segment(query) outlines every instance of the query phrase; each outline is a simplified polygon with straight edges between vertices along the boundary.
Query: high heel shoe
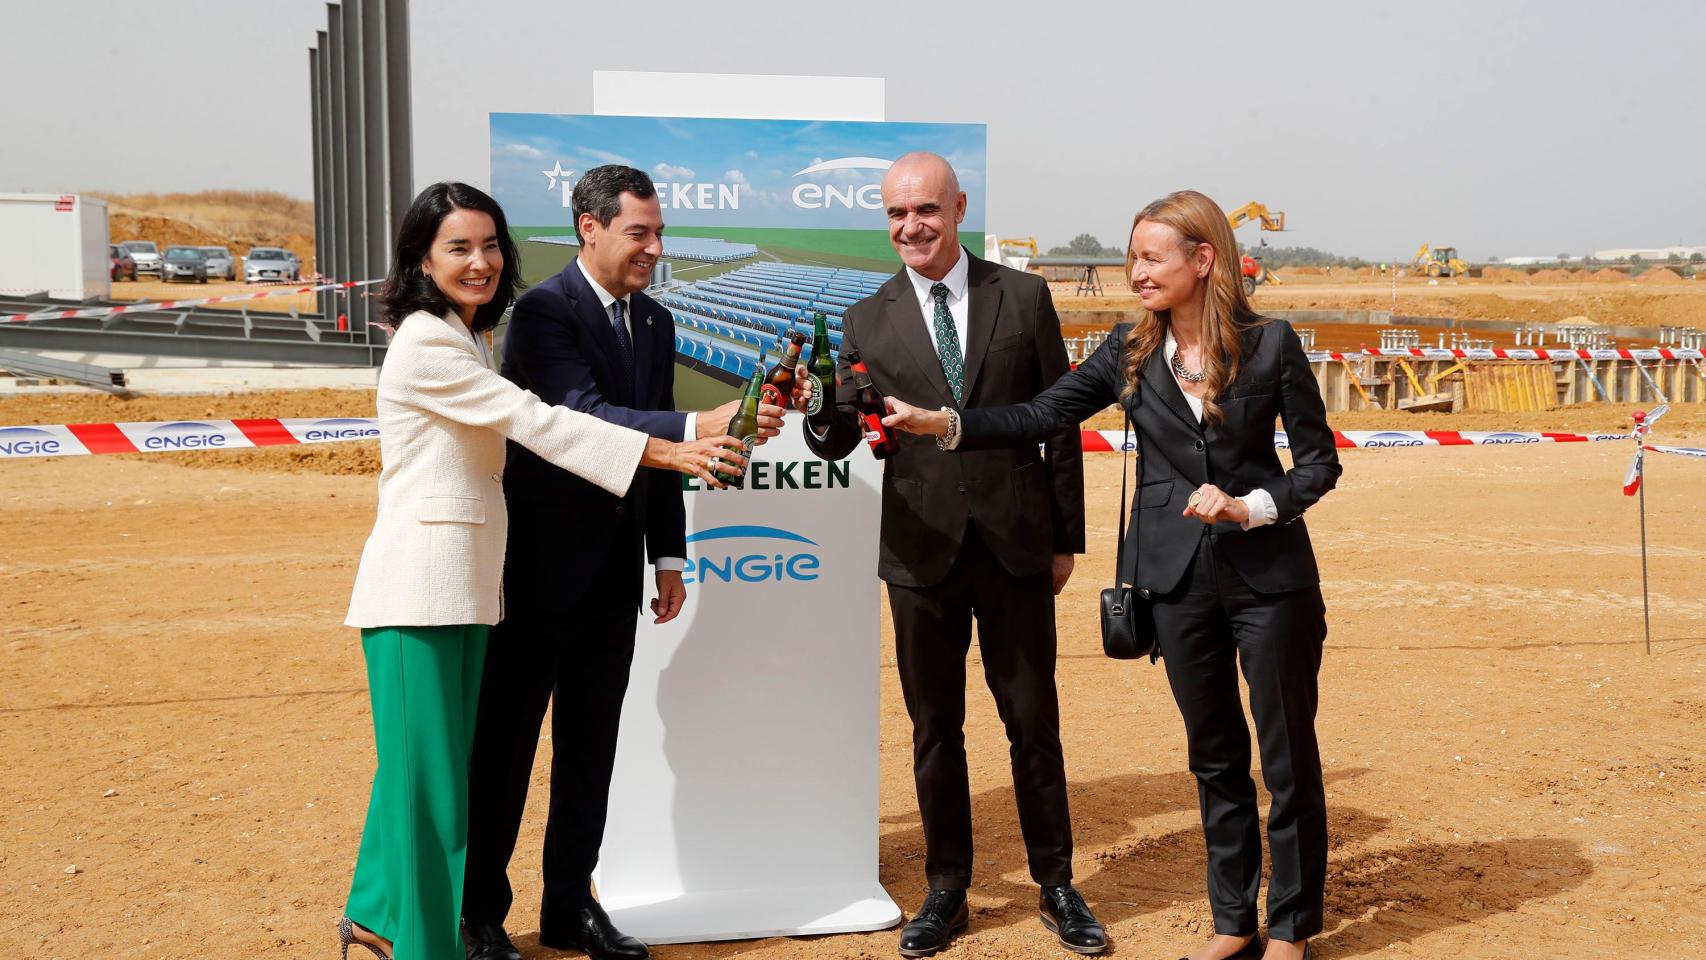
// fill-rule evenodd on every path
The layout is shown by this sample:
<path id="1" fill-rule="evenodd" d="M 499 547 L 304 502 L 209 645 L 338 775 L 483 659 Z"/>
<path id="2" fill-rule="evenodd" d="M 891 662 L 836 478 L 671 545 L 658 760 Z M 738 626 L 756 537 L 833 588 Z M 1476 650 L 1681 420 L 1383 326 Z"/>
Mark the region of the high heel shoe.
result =
<path id="1" fill-rule="evenodd" d="M 380 960 L 391 960 L 391 958 L 377 947 L 356 938 L 354 932 L 355 924 L 347 916 L 339 920 L 338 929 L 342 951 L 342 960 L 348 960 L 348 952 L 351 945 L 358 945 L 364 947 L 370 951 Z"/>

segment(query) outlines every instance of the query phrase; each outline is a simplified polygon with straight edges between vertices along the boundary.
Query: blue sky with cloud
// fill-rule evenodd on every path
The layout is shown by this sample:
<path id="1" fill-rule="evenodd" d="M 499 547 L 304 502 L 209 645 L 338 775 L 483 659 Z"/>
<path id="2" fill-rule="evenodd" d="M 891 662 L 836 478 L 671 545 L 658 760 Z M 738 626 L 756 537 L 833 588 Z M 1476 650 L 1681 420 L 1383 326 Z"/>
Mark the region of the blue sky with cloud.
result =
<path id="1" fill-rule="evenodd" d="M 851 157 L 889 161 L 911 150 L 932 150 L 952 162 L 969 199 L 964 231 L 983 231 L 986 175 L 986 127 L 981 124 L 757 120 L 495 113 L 490 115 L 492 188 L 514 226 L 570 225 L 559 191 L 594 165 L 619 162 L 643 169 L 666 190 L 665 223 L 680 225 L 792 228 L 884 229 L 882 212 L 862 205 L 873 201 L 884 171 L 873 163 L 801 173 L 814 165 Z"/>

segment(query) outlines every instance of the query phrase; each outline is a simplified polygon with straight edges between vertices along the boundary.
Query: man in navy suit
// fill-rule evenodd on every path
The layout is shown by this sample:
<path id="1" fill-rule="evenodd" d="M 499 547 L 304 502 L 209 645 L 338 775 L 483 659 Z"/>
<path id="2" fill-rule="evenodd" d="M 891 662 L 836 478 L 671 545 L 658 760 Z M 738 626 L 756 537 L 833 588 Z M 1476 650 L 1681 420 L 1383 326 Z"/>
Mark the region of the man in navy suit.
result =
<path id="1" fill-rule="evenodd" d="M 590 878 L 602 841 L 621 705 L 628 681 L 646 556 L 655 568 L 654 622 L 674 620 L 686 600 L 684 508 L 681 483 L 657 470 L 641 469 L 626 496 L 614 497 L 511 442 L 503 480 L 510 520 L 505 566 L 503 620 L 494 628 L 486 656 L 470 772 L 470 822 L 463 913 L 469 960 L 521 960 L 502 926 L 513 900 L 506 869 L 514 849 L 545 709 L 553 697 L 551 795 L 545 840 L 539 942 L 547 947 L 582 950 L 595 960 L 644 960 L 647 946 L 618 932 L 592 896 Z M 671 313 L 644 293 L 662 251 L 663 218 L 652 180 L 636 168 L 611 164 L 587 171 L 571 195 L 581 254 L 560 273 L 529 290 L 516 302 L 504 341 L 502 375 L 542 398 L 674 442 L 723 433 L 740 401 L 695 414 L 674 411 L 674 325 Z M 760 408 L 760 438 L 779 432 L 783 409 L 768 405 Z"/>

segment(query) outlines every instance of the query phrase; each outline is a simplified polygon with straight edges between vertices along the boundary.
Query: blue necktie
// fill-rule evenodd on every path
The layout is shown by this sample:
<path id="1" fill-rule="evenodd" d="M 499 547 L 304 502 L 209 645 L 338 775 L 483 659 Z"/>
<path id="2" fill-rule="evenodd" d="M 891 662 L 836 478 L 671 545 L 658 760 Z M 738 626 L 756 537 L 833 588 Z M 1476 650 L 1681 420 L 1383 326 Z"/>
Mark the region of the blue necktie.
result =
<path id="1" fill-rule="evenodd" d="M 623 301 L 619 299 L 612 302 L 611 308 L 613 317 L 612 324 L 624 364 L 624 371 L 631 380 L 634 373 L 635 360 L 632 343 L 625 321 L 625 311 Z"/>

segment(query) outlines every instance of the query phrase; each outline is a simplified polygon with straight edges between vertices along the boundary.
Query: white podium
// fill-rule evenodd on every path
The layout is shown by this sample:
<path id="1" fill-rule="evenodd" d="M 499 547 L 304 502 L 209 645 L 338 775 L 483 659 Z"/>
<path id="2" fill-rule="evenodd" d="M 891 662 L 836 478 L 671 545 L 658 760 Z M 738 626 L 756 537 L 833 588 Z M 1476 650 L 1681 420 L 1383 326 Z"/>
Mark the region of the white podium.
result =
<path id="1" fill-rule="evenodd" d="M 759 448 L 742 491 L 687 490 L 688 604 L 676 622 L 656 627 L 643 612 L 623 715 L 607 830 L 596 880 L 601 900 L 619 928 L 652 944 L 873 930 L 898 923 L 901 911 L 878 883 L 879 607 L 875 570 L 880 509 L 880 468 L 864 447 L 838 465 L 816 460 L 799 436 L 799 415 L 790 415 L 784 434 Z"/>

